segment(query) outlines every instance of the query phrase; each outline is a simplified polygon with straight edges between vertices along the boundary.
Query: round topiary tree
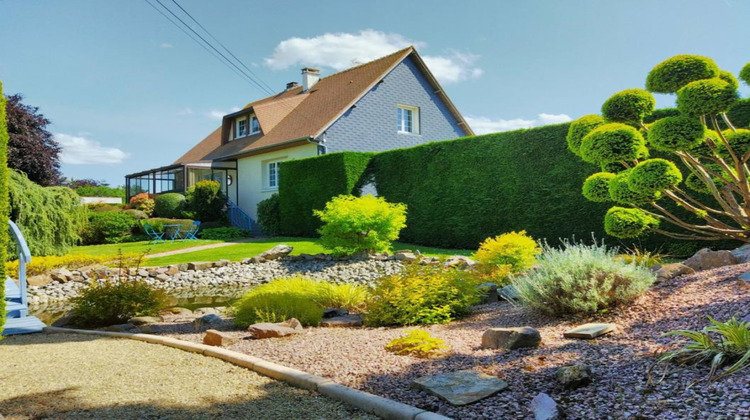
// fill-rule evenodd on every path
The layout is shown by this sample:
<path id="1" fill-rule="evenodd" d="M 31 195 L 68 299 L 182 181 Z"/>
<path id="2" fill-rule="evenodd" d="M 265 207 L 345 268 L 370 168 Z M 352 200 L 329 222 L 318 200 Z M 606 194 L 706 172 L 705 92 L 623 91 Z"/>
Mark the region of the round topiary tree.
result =
<path id="1" fill-rule="evenodd" d="M 166 193 L 156 196 L 155 201 L 153 213 L 155 217 L 170 218 L 181 218 L 186 204 L 186 197 L 179 193 Z"/>
<path id="2" fill-rule="evenodd" d="M 730 115 L 743 116 L 744 100 L 740 100 L 737 91 L 740 83 L 734 75 L 719 68 L 711 58 L 691 55 L 680 55 L 667 59 L 653 68 L 646 80 L 647 91 L 631 88 L 614 94 L 602 106 L 602 116 L 587 115 L 571 123 L 567 138 L 569 149 L 584 160 L 600 166 L 603 172 L 592 174 L 583 184 L 582 193 L 588 200 L 600 202 L 609 201 L 619 204 L 607 212 L 604 219 L 605 232 L 619 238 L 632 238 L 654 231 L 677 239 L 700 239 L 704 240 L 733 239 L 750 242 L 750 131 L 736 126 Z M 650 92 L 676 94 L 677 109 L 671 109 L 667 112 L 654 112 L 654 99 Z M 689 214 L 667 210 L 660 201 L 666 199 L 672 200 Z M 739 73 L 739 79 L 750 85 L 750 62 Z M 660 153 L 660 158 L 649 158 L 651 149 Z"/>

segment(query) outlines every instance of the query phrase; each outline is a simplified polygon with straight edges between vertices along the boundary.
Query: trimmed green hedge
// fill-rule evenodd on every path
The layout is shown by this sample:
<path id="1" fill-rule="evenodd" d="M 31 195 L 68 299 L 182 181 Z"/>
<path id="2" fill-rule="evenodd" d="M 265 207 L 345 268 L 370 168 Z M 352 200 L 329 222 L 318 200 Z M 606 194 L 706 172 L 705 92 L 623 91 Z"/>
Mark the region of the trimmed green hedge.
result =
<path id="1" fill-rule="evenodd" d="M 372 153 L 345 152 L 329 154 L 311 158 L 287 161 L 281 164 L 279 196 L 281 227 L 281 234 L 291 236 L 317 236 L 317 230 L 321 224 L 320 220 L 313 215 L 313 210 L 321 210 L 330 199 L 340 194 L 352 194 L 355 187 L 370 160 Z"/>

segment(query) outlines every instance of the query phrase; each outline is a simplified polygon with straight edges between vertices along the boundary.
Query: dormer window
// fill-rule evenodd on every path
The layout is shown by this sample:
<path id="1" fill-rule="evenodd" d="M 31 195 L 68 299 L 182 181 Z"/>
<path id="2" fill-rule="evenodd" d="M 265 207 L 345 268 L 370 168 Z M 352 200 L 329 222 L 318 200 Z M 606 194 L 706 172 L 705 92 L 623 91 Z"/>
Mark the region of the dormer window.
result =
<path id="1" fill-rule="evenodd" d="M 245 137 L 249 135 L 260 133 L 260 126 L 259 122 L 257 118 L 254 114 L 237 117 L 235 120 L 234 139 Z"/>
<path id="2" fill-rule="evenodd" d="M 260 132 L 260 125 L 258 120 L 256 116 L 251 114 L 250 119 L 251 120 L 250 127 L 250 134 L 255 134 Z"/>
<path id="3" fill-rule="evenodd" d="M 248 135 L 247 128 L 247 118 L 245 117 L 241 117 L 236 120 L 235 137 L 236 138 L 244 137 Z"/>

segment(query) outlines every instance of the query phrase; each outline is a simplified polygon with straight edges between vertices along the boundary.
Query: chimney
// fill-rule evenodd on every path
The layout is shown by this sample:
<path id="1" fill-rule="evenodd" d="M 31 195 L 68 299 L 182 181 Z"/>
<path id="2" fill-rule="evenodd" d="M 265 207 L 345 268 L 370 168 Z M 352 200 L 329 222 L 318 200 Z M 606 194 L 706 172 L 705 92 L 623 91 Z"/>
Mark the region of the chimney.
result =
<path id="1" fill-rule="evenodd" d="M 286 85 L 286 90 L 289 90 L 298 87 L 299 85 L 298 83 L 293 81 L 294 82 L 288 82 Z"/>
<path id="2" fill-rule="evenodd" d="M 302 69 L 302 80 L 303 92 L 305 92 L 312 88 L 320 79 L 320 70 L 312 68 L 307 67 Z"/>

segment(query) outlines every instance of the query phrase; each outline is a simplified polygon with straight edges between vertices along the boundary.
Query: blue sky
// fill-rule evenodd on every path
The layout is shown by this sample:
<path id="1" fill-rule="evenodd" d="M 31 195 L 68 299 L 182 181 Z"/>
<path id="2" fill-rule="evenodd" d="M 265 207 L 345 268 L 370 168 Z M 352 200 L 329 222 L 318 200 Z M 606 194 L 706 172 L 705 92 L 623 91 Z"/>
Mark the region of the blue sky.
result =
<path id="1" fill-rule="evenodd" d="M 300 81 L 299 69 L 307 65 L 322 68 L 324 75 L 414 43 L 460 110 L 477 131 L 496 131 L 539 125 L 598 112 L 603 101 L 615 91 L 643 86 L 647 72 L 657 63 L 675 54 L 698 54 L 713 57 L 722 68 L 736 73 L 750 58 L 750 0 L 572 1 L 368 1 L 215 1 L 177 0 L 180 4 L 252 69 L 263 82 L 280 91 L 288 81 Z M 219 125 L 219 116 L 266 94 L 238 77 L 171 24 L 143 0 L 86 0 L 44 1 L 0 0 L 0 75 L 6 94 L 21 93 L 53 122 L 51 130 L 65 147 L 63 173 L 68 177 L 103 179 L 114 185 L 122 184 L 125 174 L 169 164 Z M 674 97 L 659 96 L 658 106 L 671 106 Z M 160 0 L 177 12 L 172 0 Z M 750 89 L 743 85 L 742 96 L 750 96 Z"/>

